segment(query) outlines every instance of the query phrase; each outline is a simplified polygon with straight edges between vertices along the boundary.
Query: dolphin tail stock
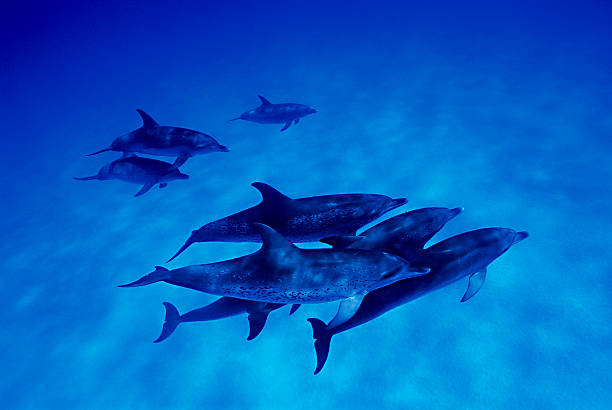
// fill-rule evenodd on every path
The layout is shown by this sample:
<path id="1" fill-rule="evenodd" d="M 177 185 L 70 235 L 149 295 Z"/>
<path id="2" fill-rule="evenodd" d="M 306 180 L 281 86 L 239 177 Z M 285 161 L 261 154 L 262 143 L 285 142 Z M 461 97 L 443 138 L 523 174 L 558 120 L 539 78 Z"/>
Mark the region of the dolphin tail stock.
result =
<path id="1" fill-rule="evenodd" d="M 194 243 L 195 242 L 191 237 L 187 239 L 187 240 L 181 247 L 167 262 L 168 263 L 175 259 L 178 256 L 187 249 L 190 245 Z"/>
<path id="2" fill-rule="evenodd" d="M 99 179 L 97 174 L 93 176 L 81 177 L 73 177 L 73 179 L 80 181 L 91 180 L 95 180 Z"/>
<path id="3" fill-rule="evenodd" d="M 158 343 L 163 341 L 169 337 L 175 330 L 177 326 L 181 323 L 181 318 L 179 312 L 175 306 L 168 302 L 163 302 L 166 312 L 162 330 L 160 336 L 152 343 Z"/>
<path id="4" fill-rule="evenodd" d="M 111 151 L 112 149 L 111 147 L 107 147 L 107 148 L 100 150 L 99 151 L 88 154 L 85 155 L 87 156 L 91 156 L 99 154 L 104 152 Z"/>
<path id="5" fill-rule="evenodd" d="M 169 278 L 170 274 L 169 270 L 165 268 L 160 266 L 156 266 L 155 271 L 149 274 L 144 276 L 138 280 L 124 285 L 119 285 L 119 287 L 136 287 L 148 285 L 156 282 L 163 281 Z"/>
<path id="6" fill-rule="evenodd" d="M 317 364 L 314 373 L 316 375 L 321 371 L 327 359 L 329 352 L 331 340 L 333 334 L 327 330 L 327 325 L 321 320 L 314 318 L 309 318 L 308 321 L 312 325 L 313 333 L 313 337 L 315 340 L 314 345 L 317 358 Z"/>

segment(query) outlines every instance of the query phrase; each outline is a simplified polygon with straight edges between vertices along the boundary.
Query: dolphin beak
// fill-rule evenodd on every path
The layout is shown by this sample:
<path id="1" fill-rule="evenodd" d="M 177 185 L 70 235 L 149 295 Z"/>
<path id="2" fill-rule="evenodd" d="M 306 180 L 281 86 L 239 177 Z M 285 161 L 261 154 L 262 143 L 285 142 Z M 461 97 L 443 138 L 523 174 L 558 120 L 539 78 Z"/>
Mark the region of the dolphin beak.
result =
<path id="1" fill-rule="evenodd" d="M 450 210 L 450 218 L 448 219 L 452 219 L 459 215 L 459 214 L 463 212 L 464 208 L 460 207 L 456 208 L 454 208 Z"/>
<path id="2" fill-rule="evenodd" d="M 389 207 L 389 211 L 397 208 L 406 204 L 409 201 L 405 198 L 398 198 L 390 200 L 392 201 Z"/>
<path id="3" fill-rule="evenodd" d="M 516 232 L 513 242 L 513 245 L 522 241 L 528 237 L 529 235 L 529 233 L 525 231 L 519 231 L 521 232 Z"/>
<path id="4" fill-rule="evenodd" d="M 222 152 L 228 152 L 231 150 L 227 147 L 222 145 L 219 146 L 219 151 Z"/>

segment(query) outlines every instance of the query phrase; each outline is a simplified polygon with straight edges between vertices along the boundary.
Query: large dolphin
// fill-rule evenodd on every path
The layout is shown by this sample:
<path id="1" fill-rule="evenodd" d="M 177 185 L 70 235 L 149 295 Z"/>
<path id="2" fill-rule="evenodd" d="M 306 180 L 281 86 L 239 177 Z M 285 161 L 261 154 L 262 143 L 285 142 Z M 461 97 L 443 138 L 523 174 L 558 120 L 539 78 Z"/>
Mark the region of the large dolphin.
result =
<path id="1" fill-rule="evenodd" d="M 293 199 L 264 183 L 256 182 L 251 185 L 259 190 L 263 200 L 257 205 L 232 215 L 207 224 L 194 231 L 184 244 L 168 262 L 175 258 L 193 243 L 214 241 L 223 242 L 260 242 L 260 236 L 253 227 L 254 222 L 264 223 L 278 231 L 290 241 L 295 243 L 317 241 L 325 237 L 337 235 L 354 235 L 359 228 L 373 221 L 385 213 L 403 205 L 407 202 L 405 198 L 393 199 L 387 196 L 372 194 L 349 194 L 327 195 Z"/>
<path id="2" fill-rule="evenodd" d="M 341 300 L 339 311 L 334 321 L 343 321 L 354 314 L 366 293 L 372 290 L 406 278 L 423 275 L 429 273 L 429 268 L 421 267 L 415 268 L 404 259 L 384 252 L 352 249 L 300 249 L 267 225 L 256 223 L 255 227 L 262 238 L 262 247 L 256 252 L 242 257 L 215 263 L 189 266 L 173 270 L 157 267 L 155 271 L 134 282 L 121 286 L 126 287 L 143 286 L 160 281 L 220 296 L 228 296 L 262 302 L 279 303 L 317 303 Z"/>
<path id="3" fill-rule="evenodd" d="M 348 320 L 342 323 L 337 322 L 327 325 L 321 320 L 314 318 L 308 319 L 312 326 L 317 358 L 316 374 L 320 372 L 327 359 L 332 336 L 372 320 L 393 309 L 468 276 L 470 277 L 468 287 L 460 302 L 465 302 L 475 295 L 483 284 L 485 279 L 487 266 L 504 253 L 513 245 L 528 237 L 528 232 L 517 232 L 511 229 L 501 228 L 486 228 L 460 234 L 433 245 L 423 251 L 420 257 L 410 262 L 415 266 L 425 265 L 431 268 L 431 273 L 422 277 L 403 280 L 375 290 L 367 294 L 355 314 Z"/>
<path id="4" fill-rule="evenodd" d="M 265 124 L 285 124 L 281 131 L 286 130 L 292 123 L 297 124 L 301 118 L 318 111 L 304 104 L 288 103 L 271 104 L 265 97 L 259 96 L 262 105 L 254 109 L 245 112 L 238 117 L 232 119 L 229 121 L 242 120 Z"/>
<path id="5" fill-rule="evenodd" d="M 177 157 L 175 165 L 180 166 L 189 158 L 195 155 L 212 152 L 228 152 L 228 148 L 218 143 L 213 137 L 198 131 L 184 128 L 169 126 L 161 126 L 144 111 L 137 109 L 144 124 L 139 128 L 115 139 L 109 147 L 87 155 L 94 155 L 108 151 L 129 152 L 165 156 Z"/>
<path id="6" fill-rule="evenodd" d="M 154 159 L 139 157 L 129 154 L 102 167 L 96 175 L 87 177 L 75 177 L 76 180 L 109 180 L 116 179 L 139 184 L 143 184 L 142 188 L 134 195 L 137 197 L 144 194 L 154 186 L 159 183 L 159 188 L 164 188 L 169 181 L 181 179 L 189 179 L 188 175 L 181 173 L 177 167 L 171 164 Z"/>
<path id="7" fill-rule="evenodd" d="M 449 209 L 449 208 L 432 207 L 414 210 L 390 218 L 359 234 L 359 236 L 335 237 L 323 239 L 322 242 L 344 247 L 375 250 L 381 250 L 399 255 L 410 261 L 442 227 L 461 212 L 460 208 Z M 284 304 L 265 303 L 229 297 L 223 297 L 206 306 L 180 315 L 176 307 L 168 302 L 164 302 L 166 313 L 161 335 L 155 342 L 161 342 L 171 335 L 180 323 L 215 320 L 242 314 L 248 314 L 248 318 L 250 330 L 247 340 L 251 340 L 258 335 L 263 328 L 270 312 L 284 306 Z M 294 304 L 289 314 L 294 313 L 300 305 Z"/>

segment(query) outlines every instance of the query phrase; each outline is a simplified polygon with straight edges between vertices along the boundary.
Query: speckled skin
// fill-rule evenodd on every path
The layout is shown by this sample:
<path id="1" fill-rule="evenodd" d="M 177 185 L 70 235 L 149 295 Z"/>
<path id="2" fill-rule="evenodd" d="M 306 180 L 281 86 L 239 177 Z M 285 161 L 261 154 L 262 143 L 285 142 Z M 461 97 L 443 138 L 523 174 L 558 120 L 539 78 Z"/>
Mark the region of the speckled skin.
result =
<path id="1" fill-rule="evenodd" d="M 269 103 L 261 97 L 263 103 L 255 109 L 251 110 L 245 112 L 235 119 L 239 119 L 264 124 L 283 124 L 292 122 L 310 114 L 316 113 L 317 111 L 311 107 L 303 104 L 289 103 L 283 103 L 275 104 Z"/>
<path id="2" fill-rule="evenodd" d="M 183 174 L 175 167 L 171 164 L 154 159 L 131 156 L 118 159 L 101 168 L 96 177 L 88 177 L 89 179 L 110 180 L 116 179 L 139 184 L 146 184 L 152 182 L 157 183 L 166 182 L 179 179 L 188 179 L 187 175 Z"/>
<path id="3" fill-rule="evenodd" d="M 186 242 L 170 261 L 177 256 L 194 242 L 260 242 L 260 237 L 252 224 L 257 221 L 268 225 L 294 243 L 317 241 L 327 236 L 342 235 L 354 235 L 357 229 L 371 222 L 386 213 L 406 203 L 405 198 L 393 199 L 385 195 L 367 194 L 347 194 L 318 196 L 295 199 L 288 198 L 265 183 L 252 183 L 262 194 L 262 202 L 255 206 L 205 225 L 193 232 Z"/>

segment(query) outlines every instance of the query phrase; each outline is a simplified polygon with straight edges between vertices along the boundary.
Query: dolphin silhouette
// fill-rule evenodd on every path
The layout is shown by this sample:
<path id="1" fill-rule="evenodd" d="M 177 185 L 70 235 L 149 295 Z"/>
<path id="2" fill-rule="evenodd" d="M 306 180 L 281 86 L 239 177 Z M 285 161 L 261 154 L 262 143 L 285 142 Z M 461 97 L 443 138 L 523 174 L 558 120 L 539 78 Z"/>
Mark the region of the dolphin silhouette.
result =
<path id="1" fill-rule="evenodd" d="M 364 295 L 372 290 L 406 278 L 423 275 L 429 273 L 429 268 L 421 267 L 415 268 L 402 258 L 382 252 L 351 249 L 302 249 L 298 248 L 273 229 L 257 222 L 254 226 L 262 238 L 262 247 L 255 253 L 230 260 L 214 263 L 188 266 L 170 271 L 161 267 L 156 267 L 155 271 L 134 282 L 120 286 L 125 287 L 142 286 L 161 281 L 207 293 L 269 303 L 316 303 L 341 300 L 339 311 L 334 320 L 339 321 L 351 316 L 358 308 Z"/>
<path id="2" fill-rule="evenodd" d="M 115 139 L 109 147 L 90 154 L 89 156 L 109 151 L 129 152 L 165 156 L 178 157 L 173 165 L 180 166 L 189 158 L 195 155 L 212 152 L 229 152 L 228 148 L 220 144 L 211 136 L 198 131 L 184 128 L 168 126 L 161 126 L 149 115 L 142 110 L 136 109 L 143 121 L 143 126 L 129 133 Z"/>
<path id="3" fill-rule="evenodd" d="M 339 247 L 350 247 L 369 250 L 381 250 L 401 256 L 408 260 L 413 259 L 429 240 L 447 223 L 461 212 L 461 207 L 453 209 L 432 207 L 410 211 L 385 220 L 356 236 L 347 236 L 326 238 L 320 241 Z M 215 320 L 242 314 L 248 314 L 250 330 L 248 340 L 252 340 L 262 330 L 268 315 L 272 311 L 284 306 L 284 304 L 274 304 L 250 301 L 245 299 L 223 297 L 204 307 L 179 315 L 178 310 L 168 302 L 163 302 L 166 309 L 166 316 L 161 335 L 155 342 L 159 342 L 168 338 L 180 323 Z M 291 308 L 290 315 L 294 313 L 300 305 L 295 303 Z"/>
<path id="4" fill-rule="evenodd" d="M 245 112 L 238 117 L 234 118 L 228 121 L 243 120 L 265 124 L 285 124 L 281 131 L 285 131 L 293 122 L 296 126 L 301 118 L 317 112 L 315 109 L 306 105 L 293 103 L 286 103 L 272 104 L 265 97 L 259 96 L 262 105 L 254 109 Z"/>
<path id="5" fill-rule="evenodd" d="M 116 179 L 134 183 L 143 184 L 142 188 L 134 195 L 137 197 L 144 194 L 154 186 L 159 183 L 159 188 L 164 188 L 169 181 L 181 179 L 189 179 L 188 175 L 181 173 L 177 167 L 171 164 L 157 160 L 128 154 L 123 157 L 108 164 L 101 168 L 97 175 L 86 177 L 75 177 L 76 180 L 109 180 Z"/>
<path id="6" fill-rule="evenodd" d="M 183 245 L 168 262 L 172 261 L 193 243 L 214 241 L 223 242 L 259 242 L 261 238 L 252 225 L 255 222 L 263 223 L 273 228 L 292 242 L 303 242 L 318 241 L 322 238 L 335 235 L 354 235 L 359 228 L 373 221 L 385 213 L 405 204 L 408 201 L 404 198 L 393 199 L 387 196 L 372 194 L 349 194 L 327 195 L 293 199 L 283 194 L 271 186 L 260 182 L 250 184 L 261 192 L 262 201 L 257 205 L 237 213 L 207 224 L 194 231 Z"/>
<path id="7" fill-rule="evenodd" d="M 424 250 L 421 256 L 411 262 L 414 266 L 427 265 L 432 271 L 426 276 L 399 281 L 368 293 L 363 300 L 359 308 L 351 318 L 343 322 L 331 323 L 327 325 L 321 320 L 314 318 L 307 319 L 312 324 L 317 360 L 315 374 L 320 372 L 328 357 L 331 339 L 334 335 L 370 321 L 393 309 L 443 287 L 447 286 L 469 275 L 469 284 L 461 302 L 465 302 L 475 295 L 484 283 L 487 266 L 504 253 L 513 245 L 528 237 L 528 232 L 517 232 L 511 229 L 501 228 L 486 228 L 460 234 L 438 243 Z"/>

